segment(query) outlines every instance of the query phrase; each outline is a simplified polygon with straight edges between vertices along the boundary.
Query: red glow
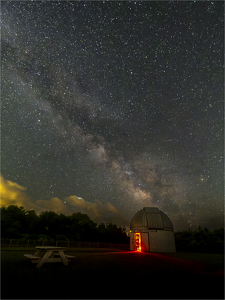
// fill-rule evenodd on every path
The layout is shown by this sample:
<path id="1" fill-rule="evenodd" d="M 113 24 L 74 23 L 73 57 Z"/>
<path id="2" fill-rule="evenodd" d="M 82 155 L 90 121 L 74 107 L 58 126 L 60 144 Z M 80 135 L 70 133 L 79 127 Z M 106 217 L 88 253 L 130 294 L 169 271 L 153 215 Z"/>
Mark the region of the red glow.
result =
<path id="1" fill-rule="evenodd" d="M 140 232 L 136 232 L 135 235 L 135 249 L 136 251 L 141 252 L 141 233 Z"/>

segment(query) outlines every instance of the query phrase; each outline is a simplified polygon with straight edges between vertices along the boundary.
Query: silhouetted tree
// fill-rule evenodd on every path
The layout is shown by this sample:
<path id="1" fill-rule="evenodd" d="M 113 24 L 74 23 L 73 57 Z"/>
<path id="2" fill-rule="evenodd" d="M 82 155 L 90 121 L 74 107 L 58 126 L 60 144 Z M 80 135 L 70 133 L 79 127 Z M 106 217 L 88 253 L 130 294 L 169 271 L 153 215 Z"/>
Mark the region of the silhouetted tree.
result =
<path id="1" fill-rule="evenodd" d="M 26 233 L 28 233 L 30 235 L 37 234 L 39 233 L 38 222 L 39 219 L 35 211 L 33 210 L 29 210 L 25 212 L 26 228 Z"/>
<path id="2" fill-rule="evenodd" d="M 46 212 L 42 212 L 39 216 L 38 227 L 39 225 L 39 231 L 42 235 L 43 234 L 50 236 L 54 236 L 58 232 L 59 228 L 59 215 L 56 213 L 52 211 L 44 211 Z"/>
<path id="3" fill-rule="evenodd" d="M 20 207 L 13 205 L 11 205 L 7 207 L 7 208 L 3 206 L 1 209 L 1 231 L 2 237 L 15 238 L 19 238 L 23 235 L 22 234 L 26 232 L 26 224 L 25 211 L 24 207 L 20 206 Z"/>
<path id="4" fill-rule="evenodd" d="M 181 232 L 176 232 L 175 235 L 175 239 L 177 251 L 197 252 L 214 253 L 223 253 L 224 251 L 224 228 L 213 230 L 212 231 L 207 228 L 201 228 L 199 225 L 199 228 L 193 231 L 190 230 Z"/>
<path id="5" fill-rule="evenodd" d="M 75 212 L 77 213 L 74 213 L 69 217 L 71 221 L 71 229 L 70 233 L 73 239 L 76 240 L 87 240 L 92 241 L 96 234 L 96 228 L 97 224 L 92 221 L 87 215 L 80 212 Z"/>
<path id="6" fill-rule="evenodd" d="M 80 212 L 75 212 L 70 216 L 60 215 L 52 211 L 47 211 L 43 212 L 38 216 L 34 210 L 25 211 L 24 207 L 18 207 L 14 205 L 1 208 L 1 229 L 3 238 L 43 239 L 51 238 L 58 239 L 84 241 L 109 242 L 114 243 L 129 243 L 129 239 L 126 234 L 125 227 L 121 228 L 114 224 L 110 223 L 106 224 L 102 223 L 98 225 L 89 218 L 89 216 Z"/>

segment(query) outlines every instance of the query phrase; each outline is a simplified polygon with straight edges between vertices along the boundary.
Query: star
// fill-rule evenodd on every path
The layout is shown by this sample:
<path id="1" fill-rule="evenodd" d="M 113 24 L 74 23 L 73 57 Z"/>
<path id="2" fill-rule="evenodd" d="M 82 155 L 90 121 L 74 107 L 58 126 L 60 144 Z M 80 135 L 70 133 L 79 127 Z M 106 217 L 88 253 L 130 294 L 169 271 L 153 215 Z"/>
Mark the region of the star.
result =
<path id="1" fill-rule="evenodd" d="M 39 211 L 46 207 L 69 214 L 76 209 L 89 214 L 99 222 L 111 221 L 127 228 L 134 213 L 146 206 L 156 206 L 161 210 L 167 212 L 174 225 L 175 230 L 203 227 L 216 228 L 223 225 L 223 55 L 224 29 L 223 2 L 204 2 L 94 1 L 20 2 L 4 1 L 2 5 L 2 148 L 2 177 L 11 197 L 16 186 L 27 187 L 22 193 L 20 188 L 16 193 L 20 202 Z M 9 198 L 4 205 L 11 205 Z"/>

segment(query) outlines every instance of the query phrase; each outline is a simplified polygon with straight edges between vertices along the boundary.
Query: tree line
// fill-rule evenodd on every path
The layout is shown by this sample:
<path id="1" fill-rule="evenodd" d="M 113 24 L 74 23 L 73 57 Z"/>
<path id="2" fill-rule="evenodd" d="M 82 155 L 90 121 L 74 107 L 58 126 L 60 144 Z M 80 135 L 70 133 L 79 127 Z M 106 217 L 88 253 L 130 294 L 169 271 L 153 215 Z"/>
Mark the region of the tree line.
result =
<path id="1" fill-rule="evenodd" d="M 106 224 L 102 223 L 98 224 L 92 221 L 87 214 L 84 214 L 80 212 L 75 212 L 69 216 L 62 214 L 58 214 L 52 211 L 47 211 L 43 212 L 39 215 L 33 210 L 26 210 L 21 206 L 11 205 L 7 207 L 1 207 L 1 238 L 20 239 L 31 239 L 36 240 L 44 238 L 45 239 L 70 240 L 78 241 L 119 243 L 124 244 L 129 243 L 129 238 L 126 233 L 126 228 L 117 227 L 117 225 L 110 223 Z"/>
<path id="2" fill-rule="evenodd" d="M 76 212 L 69 216 L 62 214 L 58 214 L 52 211 L 47 211 L 43 212 L 39 215 L 33 210 L 26 210 L 21 206 L 11 205 L 7 207 L 3 206 L 1 209 L 1 237 L 8 239 L 22 239 L 31 240 L 48 239 L 93 242 L 118 243 L 123 244 L 129 244 L 129 238 L 126 233 L 126 228 L 117 227 L 117 225 L 110 223 L 106 224 L 102 223 L 98 224 L 92 221 L 87 214 Z M 224 253 L 224 228 L 212 230 L 200 227 L 195 230 L 188 230 L 174 233 L 175 237 L 176 249 L 178 251 L 191 252 Z"/>
<path id="3" fill-rule="evenodd" d="M 199 226 L 199 228 L 195 230 L 188 230 L 180 232 L 175 232 L 175 236 L 176 248 L 177 251 L 193 252 L 216 253 L 224 253 L 224 228 L 217 229 L 213 230 L 209 230 L 208 228 L 203 228 Z"/>

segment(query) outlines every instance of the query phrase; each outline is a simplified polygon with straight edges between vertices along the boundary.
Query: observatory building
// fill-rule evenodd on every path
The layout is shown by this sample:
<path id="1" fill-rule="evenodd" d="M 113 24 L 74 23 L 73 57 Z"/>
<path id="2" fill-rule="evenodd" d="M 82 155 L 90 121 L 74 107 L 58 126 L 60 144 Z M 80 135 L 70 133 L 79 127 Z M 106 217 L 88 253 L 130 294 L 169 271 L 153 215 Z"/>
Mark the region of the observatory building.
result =
<path id="1" fill-rule="evenodd" d="M 161 211 L 156 207 L 145 207 L 136 213 L 133 217 L 130 224 L 130 250 L 138 251 L 151 252 L 165 253 L 169 253 L 176 252 L 173 224 L 167 215 Z"/>

